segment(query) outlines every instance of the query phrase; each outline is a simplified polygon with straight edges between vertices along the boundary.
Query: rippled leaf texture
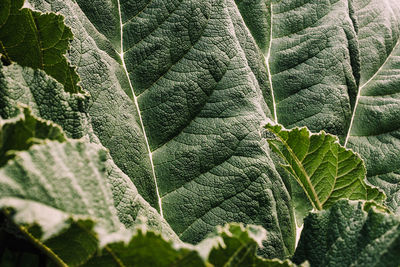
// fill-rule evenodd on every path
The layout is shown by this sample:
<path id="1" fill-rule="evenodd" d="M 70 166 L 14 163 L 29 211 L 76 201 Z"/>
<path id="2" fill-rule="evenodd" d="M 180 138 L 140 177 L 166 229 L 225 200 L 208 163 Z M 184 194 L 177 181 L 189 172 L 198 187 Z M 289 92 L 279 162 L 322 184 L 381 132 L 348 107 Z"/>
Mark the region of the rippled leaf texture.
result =
<path id="1" fill-rule="evenodd" d="M 348 133 L 347 146 L 358 152 L 366 161 L 368 181 L 384 190 L 388 198 L 386 203 L 393 211 L 400 212 L 400 101 L 400 3 L 394 0 L 388 1 L 383 6 L 381 1 L 365 1 L 357 0 L 354 5 L 359 27 L 359 41 L 361 65 L 361 75 L 358 100 L 352 126 Z"/>
<path id="2" fill-rule="evenodd" d="M 44 145 L 36 145 L 27 151 L 17 152 L 15 159 L 8 162 L 0 172 L 1 194 L 2 198 L 9 197 L 21 198 L 41 203 L 71 214 L 91 216 L 102 223 L 100 224 L 110 230 L 116 230 L 122 227 L 121 220 L 128 228 L 141 222 L 142 217 L 147 217 L 147 223 L 174 238 L 174 234 L 156 212 L 135 192 L 135 188 L 127 182 L 127 177 L 125 177 L 114 168 L 107 158 L 106 151 L 97 145 L 83 143 L 79 141 L 70 141 L 62 143 L 46 141 Z"/>
<path id="3" fill-rule="evenodd" d="M 327 209 L 340 199 L 346 198 L 352 200 L 375 200 L 378 202 L 383 202 L 385 195 L 376 188 L 372 187 L 365 182 L 366 171 L 362 159 L 352 151 L 341 146 L 337 137 L 323 132 L 316 134 L 311 134 L 309 130 L 305 127 L 288 130 L 279 125 L 275 125 L 267 124 L 265 128 L 268 132 L 272 133 L 276 138 L 267 139 L 273 150 L 279 154 L 285 162 L 283 166 L 293 177 L 301 187 L 315 210 Z M 297 200 L 295 196 L 293 201 L 300 201 L 303 205 L 304 199 Z M 307 211 L 311 211 L 311 206 Z"/>
<path id="4" fill-rule="evenodd" d="M 82 1 L 48 1 L 34 0 L 29 1 L 34 8 L 44 11 L 56 11 L 64 15 L 75 36 L 71 46 L 70 58 L 81 77 L 82 88 L 91 93 L 93 102 L 88 111 L 93 123 L 93 128 L 103 145 L 107 147 L 116 163 L 133 180 L 139 191 L 164 217 L 184 241 L 198 242 L 217 225 L 231 220 L 263 225 L 271 233 L 265 244 L 265 250 L 268 255 L 281 257 L 293 250 L 293 225 L 288 193 L 270 158 L 267 144 L 260 137 L 258 125 L 272 115 L 269 109 L 272 105 L 268 88 L 268 77 L 261 54 L 256 46 L 233 1 Z"/>
<path id="5" fill-rule="evenodd" d="M 381 1 L 377 0 L 314 0 L 310 1 L 290 0 L 235 0 L 246 22 L 264 55 L 270 76 L 270 87 L 273 92 L 277 121 L 288 128 L 295 126 L 306 126 L 311 130 L 317 132 L 321 130 L 337 135 L 345 146 L 359 153 L 366 163 L 368 181 L 384 190 L 388 197 L 386 204 L 394 211 L 398 210 L 400 198 L 399 183 L 400 149 L 399 136 L 399 107 L 400 3 L 396 0 Z M 260 12 L 265 14 L 259 17 Z"/>
<path id="6" fill-rule="evenodd" d="M 139 232 L 134 237 L 132 232 L 124 230 L 111 234 L 100 227 L 92 220 L 87 218 L 69 214 L 36 202 L 12 198 L 0 199 L 0 205 L 5 211 L 9 220 L 13 222 L 21 234 L 20 239 L 23 238 L 33 244 L 46 256 L 46 260 L 41 260 L 49 266 L 138 266 L 131 264 L 139 263 L 140 266 L 170 266 L 174 263 L 180 264 L 180 260 L 185 259 L 194 266 L 205 266 L 200 258 L 196 253 L 186 249 L 173 248 L 172 243 L 154 232 L 145 233 Z M 157 255 L 152 254 L 150 257 L 147 253 L 150 248 L 157 249 Z M 161 262 L 166 265 L 156 265 Z M 32 261 L 29 266 L 35 266 Z"/>
<path id="7" fill-rule="evenodd" d="M 311 266 L 397 266 L 400 264 L 398 253 L 400 247 L 400 218 L 396 216 L 378 212 L 372 208 L 368 213 L 364 212 L 362 207 L 363 203 L 359 202 L 350 202 L 342 200 L 335 204 L 328 210 L 310 214 L 305 220 L 304 227 L 297 250 L 293 259 L 297 264 L 307 259 Z"/>
<path id="8" fill-rule="evenodd" d="M 82 260 L 87 260 L 97 249 L 97 243 L 92 233 L 87 233 L 94 224 L 90 222 L 82 224 L 75 220 L 66 220 L 71 216 L 75 218 L 90 218 L 106 233 L 140 225 L 162 234 L 169 239 L 179 241 L 176 235 L 154 209 L 149 206 L 138 194 L 133 185 L 129 184 L 130 180 L 108 161 L 106 151 L 97 145 L 84 143 L 80 141 L 69 141 L 61 143 L 47 140 L 44 144 L 32 146 L 28 151 L 17 152 L 15 158 L 9 161 L 0 171 L 0 189 L 2 208 L 9 207 L 23 210 L 18 217 L 22 221 L 26 220 L 30 223 L 37 222 L 41 225 L 52 226 L 41 231 L 34 227 L 26 230 L 33 236 L 37 234 L 50 242 L 50 252 L 44 248 L 40 249 L 47 255 L 54 258 L 54 253 L 71 265 L 81 264 Z M 62 224 L 75 224 L 68 231 L 64 231 Z M 51 237 L 55 232 L 61 234 L 55 242 Z M 25 233 L 28 239 L 35 244 L 35 240 Z M 83 227 L 84 231 L 79 229 Z"/>
<path id="9" fill-rule="evenodd" d="M 21 114 L 14 118 L 7 120 L 2 120 L 0 117 L 0 166 L 3 166 L 10 159 L 14 157 L 16 151 L 21 151 L 29 149 L 32 145 L 43 142 L 45 139 L 56 140 L 62 142 L 66 140 L 66 138 L 62 130 L 59 126 L 48 121 L 42 120 L 32 116 L 30 109 L 26 107 L 20 109 Z"/>
<path id="10" fill-rule="evenodd" d="M 63 22 L 63 17 L 54 13 L 46 14 L 38 13 L 26 8 L 22 8 L 25 0 L 1 0 L 0 5 L 2 10 L 0 13 L 0 52 L 2 55 L 2 60 L 8 64 L 15 62 L 23 66 L 42 69 L 48 74 L 64 85 L 66 91 L 71 92 L 79 92 L 80 88 L 77 84 L 79 78 L 73 67 L 71 67 L 64 56 L 68 48 L 69 42 L 73 36 L 71 31 Z"/>
<path id="11" fill-rule="evenodd" d="M 169 226 L 149 204 L 138 194 L 136 189 L 127 176 L 121 172 L 109 158 L 107 152 L 98 145 L 84 143 L 80 141 L 67 141 L 60 127 L 31 115 L 26 107 L 23 114 L 16 118 L 4 121 L 0 132 L 5 144 L 2 149 L 7 156 L 11 150 L 15 159 L 1 158 L 8 161 L 0 171 L 0 194 L 2 198 L 20 198 L 44 204 L 70 214 L 89 216 L 100 222 L 102 226 L 108 230 L 117 230 L 124 226 L 129 228 L 139 224 L 147 225 L 151 229 L 161 232 L 170 239 L 179 240 Z M 38 145 L 33 145 L 31 140 L 35 141 Z M 51 138 L 60 142 L 50 141 Z"/>
<path id="12" fill-rule="evenodd" d="M 265 230 L 260 227 L 249 226 L 245 229 L 242 225 L 234 224 L 219 228 L 217 233 L 206 239 L 196 247 L 187 244 L 173 243 L 157 233 L 139 228 L 131 232 L 123 230 L 109 234 L 92 221 L 81 216 L 71 215 L 45 205 L 31 201 L 9 198 L 0 200 L 0 206 L 6 214 L 8 220 L 12 222 L 21 233 L 21 237 L 32 243 L 43 252 L 47 260 L 41 260 L 49 266 L 56 264 L 60 266 L 194 266 L 210 266 L 210 262 L 216 266 L 295 266 L 288 261 L 270 260 L 262 259 L 254 254 L 258 245 L 266 236 Z M 4 263 L 7 255 L 3 254 L 0 263 Z M 30 258 L 34 260 L 36 255 L 32 254 Z M 36 266 L 32 260 L 29 266 Z"/>

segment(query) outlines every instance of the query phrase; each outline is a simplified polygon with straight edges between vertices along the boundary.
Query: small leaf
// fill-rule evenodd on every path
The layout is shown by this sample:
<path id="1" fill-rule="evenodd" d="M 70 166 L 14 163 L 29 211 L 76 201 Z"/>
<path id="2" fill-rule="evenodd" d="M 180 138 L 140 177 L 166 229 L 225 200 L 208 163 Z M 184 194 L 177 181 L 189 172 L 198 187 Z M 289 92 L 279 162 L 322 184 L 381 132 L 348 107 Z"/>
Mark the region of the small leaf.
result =
<path id="1" fill-rule="evenodd" d="M 268 141 L 274 151 L 278 153 L 286 163 L 283 167 L 291 174 L 302 188 L 311 203 L 315 209 L 320 210 L 325 209 L 331 206 L 340 199 L 345 198 L 352 200 L 375 200 L 379 202 L 385 198 L 384 194 L 377 189 L 367 184 L 365 180 L 366 170 L 363 162 L 359 156 L 352 151 L 340 145 L 337 137 L 326 133 L 323 131 L 317 134 L 311 134 L 307 128 L 295 128 L 291 130 L 285 130 L 282 126 L 267 124 L 265 129 L 275 134 L 276 139 L 268 139 Z"/>

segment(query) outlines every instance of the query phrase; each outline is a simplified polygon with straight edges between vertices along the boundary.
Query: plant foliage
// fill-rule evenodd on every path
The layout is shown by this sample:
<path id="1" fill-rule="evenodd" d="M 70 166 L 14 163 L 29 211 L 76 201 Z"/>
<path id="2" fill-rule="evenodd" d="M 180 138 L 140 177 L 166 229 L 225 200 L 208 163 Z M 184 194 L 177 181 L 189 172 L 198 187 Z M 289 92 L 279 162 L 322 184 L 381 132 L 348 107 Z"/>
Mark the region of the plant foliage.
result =
<path id="1" fill-rule="evenodd" d="M 294 266 L 300 264 L 315 266 L 397 266 L 399 201 L 400 197 L 400 108 L 399 104 L 400 6 L 398 0 L 235 0 L 0 0 L 0 265 L 61 266 Z M 304 228 L 296 250 L 296 221 L 299 226 L 304 218 Z"/>

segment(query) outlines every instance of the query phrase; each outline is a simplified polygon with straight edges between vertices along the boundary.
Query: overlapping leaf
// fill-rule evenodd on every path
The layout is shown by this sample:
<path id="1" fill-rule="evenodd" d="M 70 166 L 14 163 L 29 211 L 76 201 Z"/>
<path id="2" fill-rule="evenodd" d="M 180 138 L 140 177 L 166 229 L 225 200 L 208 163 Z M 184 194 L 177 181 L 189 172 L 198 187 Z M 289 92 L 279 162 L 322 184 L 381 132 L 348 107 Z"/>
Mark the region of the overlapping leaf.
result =
<path id="1" fill-rule="evenodd" d="M 2 120 L 0 116 L 0 167 L 4 165 L 7 161 L 13 157 L 15 152 L 26 150 L 36 143 L 40 143 L 45 139 L 56 140 L 61 142 L 67 140 L 62 130 L 59 126 L 48 121 L 41 120 L 32 116 L 30 109 L 26 107 L 20 109 L 21 114 L 14 118 L 7 120 Z"/>
<path id="2" fill-rule="evenodd" d="M 148 220 L 143 222 L 173 238 L 177 239 L 174 233 L 160 217 L 156 211 L 143 200 L 129 180 L 108 158 L 106 151 L 97 145 L 85 143 L 81 141 L 67 141 L 60 128 L 47 122 L 33 117 L 26 108 L 24 116 L 6 121 L 0 130 L 1 137 L 8 142 L 3 147 L 4 154 L 8 155 L 11 151 L 16 159 L 4 158 L 4 166 L 0 171 L 0 194 L 2 198 L 14 197 L 38 202 L 71 214 L 90 216 L 102 222 L 102 226 L 110 230 L 116 230 L 123 226 L 130 227 L 141 223 L 142 217 Z M 56 140 L 65 142 L 48 141 L 52 136 Z M 42 145 L 32 145 L 31 139 Z"/>
<path id="3" fill-rule="evenodd" d="M 114 224 L 104 220 L 102 212 L 111 212 L 107 219 L 128 227 L 136 224 L 140 213 L 151 219 L 158 228 L 173 234 L 161 217 L 165 218 L 182 239 L 197 243 L 216 225 L 231 221 L 260 224 L 269 229 L 262 253 L 268 256 L 284 257 L 292 252 L 294 229 L 290 197 L 271 159 L 269 149 L 259 134 L 259 127 L 272 119 L 289 126 L 306 124 L 312 130 L 324 129 L 339 136 L 341 141 L 358 151 L 367 162 L 369 180 L 385 189 L 391 209 L 397 210 L 397 174 L 398 144 L 396 103 L 399 8 L 397 0 L 389 0 L 379 6 L 380 1 L 348 0 L 321 1 L 273 0 L 164 1 L 160 0 L 126 1 L 98 0 L 94 1 L 28 0 L 35 9 L 62 13 L 75 36 L 69 56 L 82 80 L 81 85 L 92 97 L 84 108 L 75 109 L 76 94 L 59 94 L 62 87 L 40 71 L 13 65 L 1 68 L 0 83 L 9 92 L 16 92 L 16 77 L 23 77 L 23 91 L 30 93 L 13 98 L 14 93 L 0 94 L 6 105 L 1 114 L 9 114 L 17 102 L 33 102 L 34 114 L 41 116 L 51 109 L 45 97 L 36 98 L 35 93 L 49 90 L 66 105 L 45 118 L 61 123 L 74 138 L 90 133 L 90 139 L 107 147 L 117 167 L 107 157 L 106 152 L 96 153 L 94 161 L 102 167 L 76 171 L 68 168 L 72 178 L 88 174 L 84 171 L 102 172 L 109 188 L 108 197 L 97 203 L 97 196 L 93 193 L 95 211 L 83 205 L 83 209 L 69 210 L 66 203 L 44 198 L 41 202 L 67 214 L 61 221 L 71 218 L 70 214 L 91 215 L 103 228 L 112 229 Z M 360 178 L 364 172 L 360 159 L 332 144 L 336 142 L 326 134 L 321 140 L 328 159 L 336 169 L 329 165 L 316 164 L 317 194 L 322 206 L 328 206 L 341 197 L 375 199 L 377 191 L 370 192 Z M 39 17 L 38 22 L 30 25 L 57 24 L 63 29 L 59 51 L 49 50 L 58 60 L 66 50 L 65 40 L 70 38 L 60 15 L 48 14 L 44 15 L 24 9 L 19 10 L 23 2 L 3 0 L 4 6 L 0 12 L 0 27 L 10 23 L 10 11 Z M 28 158 L 43 154 L 35 163 L 57 152 L 56 158 L 65 158 L 65 148 L 92 166 L 87 152 L 100 148 L 80 142 L 68 142 L 51 147 L 41 146 L 19 154 Z M 34 176 L 4 176 L 6 196 L 35 198 L 17 182 Z M 259 264 L 265 261 L 248 256 L 247 252 L 255 252 L 255 246 L 244 243 L 244 250 L 235 250 L 241 257 L 229 257 L 228 263 Z M 117 259 L 106 249 L 100 258 L 92 258 L 94 265 L 100 260 L 115 263 L 127 256 L 126 262 L 141 260 L 139 256 L 131 257 L 122 249 Z M 21 168 L 29 174 L 31 170 L 22 157 L 16 157 L 4 170 L 22 160 Z M 73 221 L 92 232 L 90 220 L 80 219 Z M 192 260 L 192 256 L 184 257 L 175 251 L 170 254 L 173 260 Z M 12 60 L 2 46 L 3 61 L 7 66 Z M 55 41 L 39 31 L 45 46 Z M 47 172 L 36 184 L 38 189 L 46 185 Z M 140 197 L 131 181 L 137 186 L 140 194 L 159 212 L 160 216 Z M 292 173 L 304 180 L 298 163 Z M 57 117 L 68 109 L 70 121 Z M 78 257 L 76 264 L 87 262 L 90 256 Z M 295 163 L 285 151 L 275 143 L 291 164 Z M 53 188 L 48 187 L 40 197 L 51 195 Z M 97 244 L 88 249 L 90 255 L 99 250 Z M 310 152 L 302 142 L 299 154 Z M 336 187 L 336 179 L 344 177 L 342 187 Z M 100 211 L 96 205 L 104 204 L 111 209 Z M 223 253 L 216 253 L 215 262 L 224 258 Z M 27 33 L 21 39 L 30 41 L 32 34 Z M 347 161 L 341 162 L 338 157 L 349 156 Z M 47 72 L 65 85 L 61 78 Z M 58 178 L 63 175 L 50 168 Z M 80 127 L 74 134 L 74 123 Z M 354 171 L 345 174 L 346 167 Z M 127 244 L 114 246 L 118 250 Z M 95 181 L 99 177 L 87 175 Z M 66 193 L 69 198 L 76 193 Z M 118 168 L 129 176 L 130 181 Z M 89 186 L 82 191 L 94 189 Z"/>
<path id="4" fill-rule="evenodd" d="M 265 230 L 260 227 L 252 226 L 245 228 L 241 225 L 233 224 L 218 228 L 217 232 L 196 246 L 179 243 L 174 243 L 157 233 L 140 228 L 131 231 L 123 230 L 113 233 L 106 232 L 92 221 L 83 217 L 69 215 L 59 210 L 32 201 L 10 198 L 0 200 L 0 205 L 7 216 L 7 220 L 15 224 L 14 227 L 20 231 L 20 236 L 18 242 L 29 242 L 40 250 L 31 250 L 30 260 L 30 266 L 40 266 L 34 264 L 36 259 L 42 255 L 46 258 L 41 261 L 48 266 L 102 266 L 211 266 L 258 266 L 273 267 L 277 266 L 289 267 L 295 265 L 288 261 L 283 262 L 278 260 L 267 260 L 255 255 L 258 246 L 266 236 Z M 0 263 L 7 263 L 6 253 L 0 257 Z M 11 259 L 13 255 L 11 251 L 7 251 Z M 4 246 L 8 249 L 7 244 L 1 244 L 0 249 Z M 18 257 L 27 256 L 20 252 Z"/>
<path id="5" fill-rule="evenodd" d="M 366 162 L 367 170 L 367 178 L 370 183 L 383 189 L 388 197 L 386 203 L 392 211 L 399 212 L 400 202 L 400 123 L 399 119 L 400 111 L 400 64 L 400 4 L 397 0 L 386 1 L 384 6 L 381 1 L 375 1 L 356 0 L 354 6 L 359 28 L 359 40 L 361 67 L 361 76 L 357 106 L 353 113 L 352 126 L 348 133 L 346 145 L 359 153 Z"/>
<path id="6" fill-rule="evenodd" d="M 145 203 L 129 183 L 127 178 L 107 159 L 107 153 L 100 146 L 79 141 L 67 140 L 59 127 L 31 115 L 29 109 L 25 107 L 24 115 L 5 121 L 0 130 L 1 135 L 8 141 L 4 151 L 15 150 L 12 144 L 22 144 L 33 137 L 37 139 L 37 144 L 19 148 L 0 170 L 0 207 L 5 218 L 1 219 L 0 235 L 1 245 L 0 263 L 30 260 L 34 262 L 66 266 L 168 266 L 172 264 L 179 266 L 204 266 L 209 261 L 217 265 L 236 266 L 246 263 L 262 266 L 290 266 L 289 262 L 271 261 L 260 258 L 255 255 L 258 247 L 266 237 L 266 232 L 262 228 L 253 226 L 246 229 L 239 225 L 232 225 L 220 229 L 217 236 L 206 240 L 198 247 L 187 245 L 183 246 L 175 234 L 152 207 Z M 55 133 L 61 137 L 60 142 L 45 140 Z M 23 135 L 11 130 L 12 126 L 27 130 Z M 147 233 L 138 230 L 130 231 L 125 227 L 151 230 Z M 28 254 L 24 249 L 21 243 L 30 245 Z M 23 136 L 23 140 L 11 139 L 16 136 Z M 37 126 L 31 131 L 32 126 Z"/>
<path id="7" fill-rule="evenodd" d="M 33 114 L 46 120 L 50 120 L 60 125 L 68 137 L 73 138 L 80 138 L 84 136 L 90 135 L 91 129 L 85 112 L 87 108 L 88 100 L 87 94 L 72 94 L 64 91 L 64 86 L 45 73 L 45 71 L 38 69 L 35 70 L 29 67 L 22 67 L 17 64 L 12 64 L 8 66 L 4 66 L 0 63 L 0 104 L 0 116 L 4 119 L 8 119 L 14 117 L 18 112 L 18 106 L 22 104 L 29 106 Z"/>
<path id="8" fill-rule="evenodd" d="M 28 66 L 37 69 L 43 69 L 48 74 L 64 85 L 65 90 L 69 92 L 79 92 L 80 88 L 77 84 L 79 78 L 74 68 L 70 66 L 64 55 L 68 49 L 69 43 L 73 36 L 70 28 L 66 27 L 63 21 L 63 17 L 54 13 L 44 14 L 30 10 L 32 9 L 22 8 L 25 0 L 1 0 L 0 5 L 2 10 L 0 13 L 0 52 L 2 55 L 2 61 L 7 64 L 15 62 L 23 66 Z"/>

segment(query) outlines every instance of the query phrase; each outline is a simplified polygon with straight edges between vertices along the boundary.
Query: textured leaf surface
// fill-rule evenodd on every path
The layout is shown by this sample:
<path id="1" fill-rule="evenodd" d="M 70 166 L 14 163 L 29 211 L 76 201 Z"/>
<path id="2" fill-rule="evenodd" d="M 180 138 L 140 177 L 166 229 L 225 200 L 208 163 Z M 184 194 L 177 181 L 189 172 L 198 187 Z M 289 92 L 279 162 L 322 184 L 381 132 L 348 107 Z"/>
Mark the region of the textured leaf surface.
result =
<path id="1" fill-rule="evenodd" d="M 400 2 L 396 0 L 332 0 L 314 0 L 310 1 L 292 0 L 235 0 L 243 17 L 265 58 L 275 105 L 277 121 L 288 128 L 295 126 L 306 126 L 315 133 L 321 130 L 337 135 L 345 146 L 359 153 L 366 163 L 368 181 L 384 190 L 387 196 L 386 204 L 395 212 L 400 204 L 399 185 L 400 148 L 399 137 L 399 107 Z"/>
<path id="2" fill-rule="evenodd" d="M 375 200 L 379 202 L 385 198 L 384 194 L 377 189 L 372 187 L 364 182 L 366 172 L 364 164 L 360 157 L 350 150 L 345 148 L 339 144 L 337 137 L 321 132 L 318 134 L 311 134 L 307 128 L 295 128 L 291 130 L 285 130 L 282 126 L 267 124 L 265 129 L 275 135 L 275 138 L 267 139 L 270 145 L 285 161 L 284 167 L 293 177 L 302 188 L 314 209 L 319 210 L 328 208 L 340 199 L 344 198 L 352 200 Z"/>
<path id="3" fill-rule="evenodd" d="M 80 76 L 82 88 L 90 94 L 89 102 L 84 110 L 88 117 L 88 122 L 101 144 L 109 150 L 113 160 L 124 173 L 133 181 L 142 197 L 154 207 L 159 210 L 158 199 L 147 147 L 138 115 L 135 105 L 124 90 L 129 89 L 129 84 L 120 60 L 116 52 L 107 39 L 95 29 L 82 12 L 77 4 L 70 1 L 30 1 L 32 6 L 45 12 L 52 11 L 65 15 L 65 21 L 74 32 L 74 38 L 71 43 L 69 57 L 71 63 L 77 66 L 77 72 Z M 107 10 L 108 4 L 91 2 L 96 7 L 103 7 Z"/>
<path id="4" fill-rule="evenodd" d="M 71 62 L 78 66 L 77 71 L 81 77 L 82 88 L 90 92 L 94 101 L 88 112 L 93 122 L 93 128 L 103 145 L 110 149 L 111 154 L 117 165 L 138 185 L 139 191 L 166 219 L 184 241 L 198 242 L 217 225 L 231 220 L 263 225 L 271 233 L 264 245 L 269 256 L 283 256 L 293 250 L 293 225 L 288 193 L 270 158 L 267 144 L 259 136 L 259 126 L 262 121 L 268 122 L 272 105 L 268 83 L 268 77 L 261 54 L 256 46 L 233 1 L 99 1 L 51 1 L 29 0 L 33 7 L 45 11 L 56 11 L 66 16 L 66 24 L 72 27 L 75 39 L 72 44 Z M 110 130 L 105 128 L 113 128 L 112 135 L 121 136 L 122 142 L 110 137 Z M 134 147 L 135 156 L 130 157 L 126 150 Z M 113 80 L 103 83 L 109 73 Z M 147 157 L 148 161 L 142 162 L 134 159 Z M 155 183 L 148 187 L 142 186 L 150 181 Z M 127 167 L 132 157 L 134 164 Z M 103 113 L 114 115 L 105 118 Z"/>
<path id="5" fill-rule="evenodd" d="M 18 111 L 17 105 L 22 104 L 29 106 L 35 116 L 52 121 L 60 125 L 68 137 L 75 138 L 80 138 L 86 135 L 91 131 L 86 116 L 85 111 L 87 107 L 87 95 L 79 94 L 71 94 L 65 91 L 62 85 L 41 70 L 34 70 L 29 67 L 22 67 L 16 63 L 9 66 L 0 66 L 0 85 L 2 90 L 0 90 L 0 116 L 4 119 L 8 119 L 14 117 Z"/>
<path id="6" fill-rule="evenodd" d="M 208 253 L 208 261 L 215 266 L 263 266 L 267 267 L 280 266 L 288 266 L 286 267 L 295 266 L 290 261 L 268 260 L 255 255 L 258 248 L 262 246 L 262 242 L 268 235 L 263 227 L 249 225 L 245 228 L 240 224 L 230 224 L 223 227 L 218 227 L 217 232 L 214 237 L 210 237 L 201 242 L 196 248 L 203 257 Z"/>
<path id="7" fill-rule="evenodd" d="M 45 70 L 49 75 L 53 77 L 65 86 L 65 90 L 69 92 L 79 92 L 80 88 L 77 84 L 79 78 L 74 68 L 71 67 L 64 56 L 68 48 L 69 42 L 73 36 L 71 30 L 64 25 L 62 16 L 53 13 L 45 14 L 34 12 L 26 8 L 22 8 L 25 0 L 1 0 L 0 27 L 0 52 L 2 55 L 2 60 L 7 63 L 16 62 L 21 65 Z"/>
<path id="8" fill-rule="evenodd" d="M 359 41 L 361 60 L 361 75 L 358 102 L 354 115 L 352 126 L 348 133 L 347 146 L 358 152 L 366 162 L 368 180 L 372 184 L 378 186 L 383 189 L 388 197 L 386 203 L 392 210 L 399 213 L 400 201 L 400 109 L 399 101 L 400 95 L 400 3 L 394 0 L 388 1 L 383 5 L 381 1 L 368 1 L 356 0 L 354 4 L 359 27 Z"/>
<path id="9" fill-rule="evenodd" d="M 140 229 L 135 236 L 133 231 L 125 231 L 109 234 L 99 227 L 94 228 L 94 221 L 71 216 L 58 210 L 32 202 L 10 199 L 10 201 L 2 201 L 1 206 L 5 207 L 10 206 L 9 210 L 15 213 L 11 218 L 17 223 L 19 228 L 28 240 L 41 249 L 47 255 L 50 266 L 55 263 L 59 266 L 168 266 L 175 264 L 179 266 L 204 266 L 203 261 L 195 251 L 178 247 L 180 243 L 174 244 L 154 232 L 143 233 Z M 52 216 L 50 224 L 47 216 Z"/>
<path id="10" fill-rule="evenodd" d="M 288 127 L 307 125 L 312 131 L 319 131 L 323 129 L 336 135 L 343 137 L 347 132 L 351 116 L 351 109 L 356 99 L 359 67 L 356 30 L 353 23 L 353 18 L 350 11 L 352 1 L 344 0 L 324 1 L 316 0 L 309 1 L 291 0 L 271 0 L 243 1 L 237 0 L 238 5 L 248 7 L 240 9 L 248 25 L 257 24 L 252 31 L 256 39 L 264 37 L 261 48 L 264 53 L 266 63 L 270 77 L 270 87 L 273 92 L 277 121 Z M 268 11 L 262 17 L 252 16 L 246 12 L 258 12 L 263 4 Z"/>
<path id="11" fill-rule="evenodd" d="M 328 210 L 310 214 L 304 221 L 304 227 L 297 250 L 293 259 L 296 264 L 308 260 L 311 266 L 399 266 L 400 260 L 398 253 L 400 246 L 400 218 L 389 214 L 378 212 L 372 209 L 367 213 L 363 211 L 362 203 L 350 202 L 342 200 L 335 204 Z"/>
<path id="12" fill-rule="evenodd" d="M 123 174 L 118 171 L 107 158 L 107 152 L 97 145 L 84 143 L 79 141 L 70 141 L 62 143 L 48 141 L 42 145 L 36 145 L 27 151 L 18 152 L 15 158 L 7 163 L 0 171 L 0 193 L 3 198 L 7 197 L 22 198 L 40 203 L 70 214 L 89 216 L 99 222 L 101 226 L 109 230 L 117 230 L 123 227 L 122 221 L 127 228 L 142 223 L 142 217 L 147 218 L 148 222 L 144 221 L 154 229 L 164 233 L 172 238 L 176 238 L 174 233 L 160 217 L 137 193 L 136 189 Z"/>

